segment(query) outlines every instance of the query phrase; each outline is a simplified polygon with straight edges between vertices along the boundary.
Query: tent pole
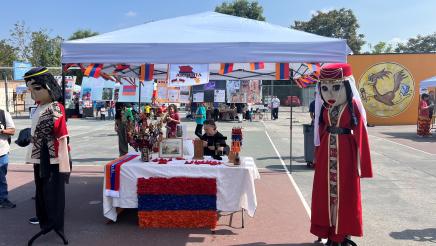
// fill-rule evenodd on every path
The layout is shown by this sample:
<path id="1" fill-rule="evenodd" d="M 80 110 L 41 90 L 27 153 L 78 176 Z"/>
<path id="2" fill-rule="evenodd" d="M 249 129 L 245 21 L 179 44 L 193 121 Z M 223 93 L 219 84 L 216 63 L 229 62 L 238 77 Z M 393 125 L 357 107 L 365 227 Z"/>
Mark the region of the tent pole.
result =
<path id="1" fill-rule="evenodd" d="M 64 68 L 65 64 L 63 63 L 62 62 L 61 68 L 62 80 L 61 84 L 62 88 L 62 103 L 65 108 L 65 95 L 66 97 L 65 93 L 66 91 L 65 78 L 65 73 Z M 67 122 L 68 119 L 68 114 L 65 114 L 65 118 Z"/>
<path id="2" fill-rule="evenodd" d="M 140 79 L 139 82 L 139 98 L 138 102 L 139 100 L 138 110 L 138 114 L 142 113 L 141 112 L 141 89 L 142 85 Z"/>
<path id="3" fill-rule="evenodd" d="M 293 123 L 292 119 L 293 115 L 293 109 L 292 102 L 291 100 L 290 107 L 290 168 L 289 170 L 291 174 L 292 172 L 292 161 L 293 157 L 292 152 L 293 147 L 292 145 L 293 135 L 292 131 L 293 127 Z"/>

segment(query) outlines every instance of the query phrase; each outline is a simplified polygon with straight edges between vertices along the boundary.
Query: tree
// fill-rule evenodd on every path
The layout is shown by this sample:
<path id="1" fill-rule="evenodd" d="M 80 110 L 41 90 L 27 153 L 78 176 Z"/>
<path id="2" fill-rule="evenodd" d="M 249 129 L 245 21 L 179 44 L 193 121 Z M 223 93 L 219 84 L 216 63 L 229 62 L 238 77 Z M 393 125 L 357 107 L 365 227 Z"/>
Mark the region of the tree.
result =
<path id="1" fill-rule="evenodd" d="M 390 53 L 394 52 L 392 44 L 389 44 L 385 42 L 380 42 L 378 43 L 372 47 L 371 52 L 373 54 Z"/>
<path id="2" fill-rule="evenodd" d="M 31 51 L 31 56 L 29 59 L 33 66 L 61 66 L 61 44 L 63 40 L 62 38 L 58 36 L 51 38 L 46 30 L 42 29 L 42 30 L 36 32 L 32 32 L 31 37 L 31 41 L 29 47 Z"/>
<path id="3" fill-rule="evenodd" d="M 346 39 L 349 46 L 354 53 L 360 53 L 361 48 L 365 43 L 363 34 L 358 34 L 357 31 L 359 27 L 356 16 L 354 14 L 351 9 L 342 8 L 338 10 L 333 10 L 326 12 L 317 11 L 317 13 L 313 14 L 309 21 L 295 21 L 291 27 L 295 29 L 304 31 L 316 34 L 323 36 Z"/>
<path id="4" fill-rule="evenodd" d="M 263 15 L 263 8 L 261 7 L 257 1 L 251 2 L 247 0 L 235 0 L 235 1 L 231 3 L 225 2 L 215 8 L 215 12 L 231 15 L 241 17 L 257 20 L 261 21 L 265 21 L 265 17 Z"/>
<path id="5" fill-rule="evenodd" d="M 70 36 L 68 40 L 82 39 L 85 38 L 97 35 L 99 34 L 98 32 L 94 32 L 89 29 L 79 29 Z"/>
<path id="6" fill-rule="evenodd" d="M 31 40 L 30 34 L 30 30 L 26 27 L 24 22 L 18 22 L 14 24 L 14 28 L 10 30 L 10 35 L 11 37 L 9 41 L 10 41 L 11 45 L 15 48 L 17 53 L 17 57 L 16 58 L 21 61 L 28 61 L 31 55 L 31 52 L 29 46 L 30 38 Z"/>
<path id="7" fill-rule="evenodd" d="M 436 52 L 436 33 L 435 33 L 428 35 L 424 36 L 418 35 L 417 37 L 409 39 L 406 44 L 403 44 L 399 43 L 396 48 L 395 51 L 397 52 L 406 53 L 410 53 L 431 52 Z"/>
<path id="8" fill-rule="evenodd" d="M 17 49 L 9 44 L 6 40 L 0 40 L 0 66 L 12 66 L 13 61 L 17 60 Z"/>

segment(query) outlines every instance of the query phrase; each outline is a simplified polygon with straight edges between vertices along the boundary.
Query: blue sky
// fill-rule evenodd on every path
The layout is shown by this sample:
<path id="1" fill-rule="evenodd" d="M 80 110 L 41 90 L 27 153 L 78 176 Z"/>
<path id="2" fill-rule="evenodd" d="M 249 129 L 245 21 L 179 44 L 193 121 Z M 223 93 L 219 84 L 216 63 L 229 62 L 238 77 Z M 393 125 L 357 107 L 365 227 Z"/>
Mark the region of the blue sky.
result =
<path id="1" fill-rule="evenodd" d="M 53 36 L 58 35 L 67 38 L 75 31 L 80 28 L 87 28 L 101 33 L 136 25 L 141 24 L 148 21 L 212 10 L 223 0 L 123 0 L 102 0 L 98 1 L 80 0 L 69 1 L 61 0 L 40 0 L 36 2 L 29 0 L 21 1 L 3 1 L 0 19 L 0 39 L 9 38 L 9 31 L 17 21 L 24 21 L 32 31 L 42 28 L 48 29 Z M 337 8 L 351 8 L 359 20 L 360 27 L 359 32 L 364 34 L 367 42 L 374 44 L 380 41 L 398 42 L 406 40 L 419 34 L 428 34 L 436 32 L 436 1 L 432 0 L 409 1 L 399 0 L 359 0 L 349 1 L 339 0 L 335 1 L 323 0 L 298 1 L 293 0 L 258 0 L 264 9 L 264 15 L 268 22 L 284 26 L 288 26 L 296 20 L 309 20 L 312 14 L 317 10 L 326 11 Z M 36 8 L 44 10 L 35 12 Z"/>

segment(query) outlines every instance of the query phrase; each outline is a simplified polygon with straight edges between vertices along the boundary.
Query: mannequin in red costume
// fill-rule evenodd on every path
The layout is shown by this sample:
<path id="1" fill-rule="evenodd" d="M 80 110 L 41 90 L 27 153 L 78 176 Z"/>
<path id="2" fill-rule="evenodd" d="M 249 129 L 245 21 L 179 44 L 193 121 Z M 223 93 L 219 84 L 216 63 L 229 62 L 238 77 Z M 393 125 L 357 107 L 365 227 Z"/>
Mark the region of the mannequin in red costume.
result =
<path id="1" fill-rule="evenodd" d="M 316 157 L 317 163 L 315 170 L 312 198 L 311 233 L 321 238 L 328 238 L 327 245 L 356 245 L 351 241 L 350 236 L 363 236 L 360 182 L 360 178 L 372 177 L 372 171 L 366 124 L 366 116 L 352 78 L 351 67 L 347 64 L 332 64 L 325 66 L 321 69 L 320 81 L 318 85 L 318 109 L 315 117 L 318 117 L 316 121 L 318 131 L 315 135 L 315 143 L 318 147 Z"/>

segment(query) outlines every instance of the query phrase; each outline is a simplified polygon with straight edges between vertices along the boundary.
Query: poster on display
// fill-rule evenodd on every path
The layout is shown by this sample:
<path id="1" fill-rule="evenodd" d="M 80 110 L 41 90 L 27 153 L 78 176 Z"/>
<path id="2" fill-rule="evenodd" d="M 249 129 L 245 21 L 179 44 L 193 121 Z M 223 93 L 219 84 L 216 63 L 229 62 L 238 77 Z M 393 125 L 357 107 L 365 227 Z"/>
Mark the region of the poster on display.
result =
<path id="1" fill-rule="evenodd" d="M 182 103 L 189 103 L 190 99 L 190 87 L 180 87 L 179 102 Z"/>
<path id="2" fill-rule="evenodd" d="M 258 104 L 262 102 L 261 85 L 261 81 L 259 80 L 251 80 L 247 81 L 243 81 L 241 90 L 243 90 L 247 96 L 246 101 L 249 104 Z"/>
<path id="3" fill-rule="evenodd" d="M 214 90 L 214 102 L 225 102 L 225 90 Z"/>
<path id="4" fill-rule="evenodd" d="M 89 79 L 88 86 L 89 84 L 92 89 L 91 98 L 91 100 L 96 101 L 108 101 L 113 100 L 113 94 L 115 83 L 112 81 L 107 81 L 102 78 L 87 78 Z"/>
<path id="5" fill-rule="evenodd" d="M 117 94 L 118 94 L 118 101 L 121 102 L 139 102 L 139 94 L 141 94 L 141 103 L 151 103 L 154 85 L 154 81 L 145 81 L 141 86 L 141 93 L 139 93 L 139 81 L 136 81 L 136 85 L 127 84 L 121 85 L 119 90 Z"/>
<path id="6" fill-rule="evenodd" d="M 32 65 L 31 63 L 22 62 L 18 61 L 14 61 L 13 64 L 13 74 L 14 80 L 24 80 L 23 76 L 24 76 L 25 73 L 31 69 Z"/>
<path id="7" fill-rule="evenodd" d="M 194 93 L 193 94 L 193 102 L 204 102 L 204 92 L 196 92 Z"/>
<path id="8" fill-rule="evenodd" d="M 246 93 L 240 89 L 241 87 L 241 81 L 235 80 L 231 80 L 227 82 L 227 102 L 230 103 L 246 103 Z"/>
<path id="9" fill-rule="evenodd" d="M 172 87 L 189 86 L 196 85 L 205 84 L 209 82 L 209 64 L 170 64 L 168 67 L 168 86 Z"/>
<path id="10" fill-rule="evenodd" d="M 158 80 L 157 87 L 157 95 L 156 102 L 160 103 L 164 103 L 168 102 L 168 90 L 167 83 L 164 81 L 162 81 Z"/>
<path id="11" fill-rule="evenodd" d="M 67 108 L 69 108 L 68 105 L 70 100 L 72 100 L 73 96 L 74 88 L 75 86 L 76 76 L 65 76 L 65 98 L 67 106 Z M 54 77 L 59 85 L 61 86 L 62 84 L 62 76 L 54 76 Z"/>
<path id="12" fill-rule="evenodd" d="M 262 102 L 261 87 L 261 80 L 244 80 L 240 81 L 227 81 L 227 103 L 240 103 L 257 104 Z"/>
<path id="13" fill-rule="evenodd" d="M 179 96 L 180 92 L 179 88 L 168 88 L 168 102 L 178 103 L 179 101 Z"/>
<path id="14" fill-rule="evenodd" d="M 215 88 L 215 81 L 209 81 L 209 83 L 205 84 L 204 85 L 204 90 L 214 90 Z"/>

